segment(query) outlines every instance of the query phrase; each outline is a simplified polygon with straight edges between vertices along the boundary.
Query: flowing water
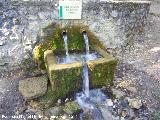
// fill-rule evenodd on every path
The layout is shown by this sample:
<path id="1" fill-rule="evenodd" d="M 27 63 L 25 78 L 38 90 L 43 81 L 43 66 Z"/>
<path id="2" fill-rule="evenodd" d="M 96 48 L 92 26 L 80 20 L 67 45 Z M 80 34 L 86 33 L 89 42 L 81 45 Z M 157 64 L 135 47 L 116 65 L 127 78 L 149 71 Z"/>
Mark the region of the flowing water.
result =
<path id="1" fill-rule="evenodd" d="M 68 38 L 66 32 L 63 32 L 63 38 L 65 47 L 66 55 L 66 61 L 69 62 L 70 61 L 68 49 Z"/>
<path id="2" fill-rule="evenodd" d="M 86 32 L 83 32 L 83 36 L 86 46 L 86 53 L 85 55 L 81 54 L 77 54 L 69 55 L 68 50 L 67 36 L 65 32 L 65 34 L 63 34 L 63 37 L 65 45 L 66 55 L 65 57 L 59 56 L 56 57 L 59 64 L 66 64 L 76 62 L 82 62 L 83 68 L 82 74 L 83 82 L 83 86 L 82 84 L 83 90 L 83 91 L 79 93 L 76 94 L 76 100 L 79 105 L 80 105 L 81 109 L 83 109 L 84 112 L 80 114 L 81 118 L 79 119 L 83 120 L 83 115 L 86 114 L 84 115 L 88 114 L 89 115 L 91 119 L 96 120 L 104 120 L 104 118 L 102 114 L 102 107 L 100 107 L 100 106 L 105 104 L 106 100 L 108 97 L 99 89 L 97 89 L 89 90 L 89 72 L 87 64 L 87 61 L 92 60 L 93 60 L 103 57 L 96 52 L 91 54 L 90 51 L 89 46 L 89 42 L 88 37 Z"/>
<path id="3" fill-rule="evenodd" d="M 89 46 L 89 40 L 86 32 L 83 32 L 83 38 L 85 42 L 86 48 L 86 55 L 89 55 L 90 51 Z"/>
<path id="4" fill-rule="evenodd" d="M 82 73 L 83 77 L 82 75 L 83 81 L 83 91 L 87 98 L 88 96 L 89 98 L 89 80 L 88 71 L 88 67 L 86 62 L 86 58 L 84 56 L 82 61 L 83 69 L 83 75 Z"/>
<path id="5" fill-rule="evenodd" d="M 79 119 L 83 120 L 83 116 L 88 115 L 89 115 L 92 120 L 104 120 L 104 118 L 102 114 L 101 107 L 102 109 L 101 105 L 102 106 L 104 107 L 106 102 L 106 99 L 109 98 L 109 97 L 104 94 L 100 89 L 92 89 L 94 90 L 90 90 L 89 93 L 90 96 L 88 97 L 82 92 L 76 94 L 76 101 L 80 106 L 82 110 L 83 108 L 83 111 L 85 112 L 81 113 L 81 118 Z"/>

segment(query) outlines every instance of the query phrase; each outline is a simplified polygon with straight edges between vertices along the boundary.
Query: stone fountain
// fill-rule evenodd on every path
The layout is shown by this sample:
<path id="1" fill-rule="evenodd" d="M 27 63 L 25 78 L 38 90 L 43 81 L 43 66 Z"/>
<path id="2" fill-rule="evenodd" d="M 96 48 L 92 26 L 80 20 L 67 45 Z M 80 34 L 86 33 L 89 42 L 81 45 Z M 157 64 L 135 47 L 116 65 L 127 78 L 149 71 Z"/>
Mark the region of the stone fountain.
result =
<path id="1" fill-rule="evenodd" d="M 41 52 L 44 53 L 44 57 L 43 54 L 40 59 L 41 59 L 45 66 L 48 74 L 49 80 L 51 86 L 45 96 L 48 94 L 52 93 L 52 100 L 54 101 L 60 98 L 64 98 L 68 95 L 76 92 L 85 88 L 82 84 L 83 83 L 82 78 L 84 79 L 83 75 L 81 74 L 84 74 L 84 66 L 86 63 L 88 70 L 89 82 L 88 84 L 90 88 L 99 88 L 103 86 L 109 86 L 113 84 L 114 73 L 116 68 L 117 60 L 109 54 L 107 52 L 105 47 L 102 42 L 98 40 L 98 38 L 91 33 L 87 27 L 75 26 L 69 26 L 71 27 L 62 28 L 58 27 L 54 30 L 54 34 L 51 35 L 46 37 L 46 41 L 50 42 L 52 43 L 48 43 L 48 47 L 46 44 L 42 44 L 39 51 L 43 51 Z M 76 60 L 71 57 L 77 55 L 78 53 L 83 59 L 84 55 L 90 54 L 92 57 L 87 58 L 84 65 L 83 60 Z M 59 60 L 63 58 L 63 60 L 66 56 L 65 63 L 64 61 L 60 62 Z M 94 58 L 93 56 L 99 56 Z M 70 58 L 69 62 L 68 58 Z"/>
<path id="2" fill-rule="evenodd" d="M 36 46 L 33 53 L 34 57 L 40 68 L 46 70 L 48 76 L 48 80 L 44 75 L 42 80 L 41 77 L 35 77 L 31 79 L 29 78 L 19 82 L 19 89 L 23 96 L 28 100 L 33 100 L 28 104 L 34 104 L 31 102 L 36 102 L 40 108 L 44 110 L 56 105 L 56 101 L 62 99 L 62 100 L 68 98 L 72 98 L 76 101 L 70 103 L 70 102 L 66 104 L 68 108 L 76 111 L 80 109 L 84 111 L 87 109 L 90 111 L 91 116 L 95 119 L 102 119 L 103 117 L 100 109 L 95 104 L 103 104 L 108 97 L 98 88 L 102 88 L 103 86 L 107 87 L 113 85 L 114 75 L 117 63 L 116 59 L 106 51 L 106 48 L 100 40 L 90 31 L 88 27 L 84 26 L 72 25 L 68 27 L 61 27 L 57 25 L 53 27 L 49 26 L 44 30 L 47 31 L 47 29 L 49 34 L 42 38 L 44 40 Z M 63 108 L 65 112 L 65 107 L 63 107 Z M 82 113 L 81 112 L 80 117 Z"/>

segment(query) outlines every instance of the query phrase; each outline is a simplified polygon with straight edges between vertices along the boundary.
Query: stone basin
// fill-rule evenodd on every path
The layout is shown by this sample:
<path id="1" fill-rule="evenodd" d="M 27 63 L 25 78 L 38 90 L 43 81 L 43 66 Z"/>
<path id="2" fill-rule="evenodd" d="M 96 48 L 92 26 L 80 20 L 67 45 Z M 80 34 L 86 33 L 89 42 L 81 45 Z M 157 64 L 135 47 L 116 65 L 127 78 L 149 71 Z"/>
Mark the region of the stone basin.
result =
<path id="1" fill-rule="evenodd" d="M 75 92 L 81 89 L 82 85 L 82 71 L 83 67 L 82 62 L 75 62 L 71 63 L 59 64 L 56 59 L 56 54 L 55 56 L 52 50 L 47 50 L 46 52 L 45 50 L 44 57 L 46 66 L 49 78 L 51 85 L 52 90 L 57 98 L 61 98 L 68 95 L 70 93 Z M 103 57 L 93 60 L 86 61 L 89 68 L 89 74 L 90 86 L 91 88 L 95 88 L 105 86 L 109 86 L 113 84 L 113 81 L 115 69 L 117 62 L 117 60 L 113 57 L 107 53 L 107 52 L 100 48 L 96 47 L 96 51 Z"/>
<path id="2" fill-rule="evenodd" d="M 60 25 L 56 25 L 53 29 L 52 26 L 49 26 L 44 29 L 44 31 L 53 30 L 52 34 L 49 34 L 43 38 L 44 41 L 34 48 L 34 50 L 33 54 L 35 59 L 39 64 L 39 65 L 47 71 L 49 79 L 48 89 L 46 94 L 40 98 L 39 99 L 40 101 L 44 101 L 45 105 L 47 103 L 46 100 L 52 101 L 56 101 L 58 99 L 65 98 L 69 96 L 73 93 L 75 93 L 80 90 L 82 90 L 82 84 L 83 80 L 82 78 L 83 70 L 83 66 L 81 61 L 74 61 L 73 63 L 59 64 L 56 58 L 57 54 L 60 55 L 65 55 L 65 48 L 64 41 L 62 35 L 62 30 L 65 30 L 67 32 L 68 42 L 68 46 L 69 54 L 74 53 L 85 54 L 86 48 L 85 42 L 82 35 L 82 31 L 86 30 L 85 31 L 87 34 L 89 42 L 90 51 L 93 51 L 98 53 L 103 57 L 101 57 L 97 59 L 87 61 L 87 63 L 89 70 L 89 84 L 90 88 L 99 88 L 103 86 L 109 86 L 113 84 L 113 81 L 117 60 L 109 54 L 107 53 L 106 46 L 91 32 L 87 26 L 80 25 L 75 25 L 67 26 L 62 28 Z"/>

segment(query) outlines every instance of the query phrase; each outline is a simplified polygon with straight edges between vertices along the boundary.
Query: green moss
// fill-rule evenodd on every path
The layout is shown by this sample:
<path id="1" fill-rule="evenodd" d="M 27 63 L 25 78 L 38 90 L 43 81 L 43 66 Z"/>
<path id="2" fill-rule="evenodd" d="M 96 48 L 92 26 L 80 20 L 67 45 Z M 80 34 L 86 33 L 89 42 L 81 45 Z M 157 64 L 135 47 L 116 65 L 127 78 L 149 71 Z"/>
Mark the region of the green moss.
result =
<path id="1" fill-rule="evenodd" d="M 68 94 L 69 93 L 76 91 L 78 91 L 79 88 L 80 90 L 81 85 L 80 87 L 80 82 L 82 70 L 82 68 L 78 67 L 73 67 L 75 68 L 63 69 L 59 70 L 51 71 L 51 75 L 50 82 L 51 80 L 52 89 L 57 99 L 58 98 L 66 97 Z"/>
<path id="2" fill-rule="evenodd" d="M 37 99 L 38 104 L 44 108 L 52 107 L 56 101 L 57 99 L 54 93 L 51 88 L 52 87 L 48 87 L 48 89 L 47 93 Z"/>
<path id="3" fill-rule="evenodd" d="M 47 26 L 45 30 L 50 29 L 53 27 L 54 27 L 53 30 L 52 34 L 50 34 L 42 39 L 44 39 L 44 41 L 43 42 L 36 46 L 33 52 L 33 55 L 37 62 L 39 62 L 41 64 L 41 68 L 43 69 L 45 68 L 44 61 L 44 52 L 47 50 L 53 50 L 54 54 L 55 53 L 61 52 L 59 53 L 64 54 L 65 52 L 64 42 L 61 34 L 63 29 L 64 30 L 67 32 L 68 40 L 68 47 L 69 51 L 81 51 L 81 52 L 85 51 L 85 43 L 83 39 L 82 32 L 84 30 L 86 31 L 89 39 L 90 45 L 90 46 L 93 50 L 96 46 L 98 46 L 103 49 L 105 49 L 105 47 L 102 42 L 100 42 L 96 36 L 87 28 L 89 27 L 83 26 L 73 26 L 62 28 L 58 25 L 55 26 Z"/>
<path id="4" fill-rule="evenodd" d="M 107 53 L 104 45 L 100 42 L 96 36 L 94 36 L 88 28 L 84 26 L 73 26 L 62 28 L 61 28 L 57 25 L 53 32 L 50 36 L 45 37 L 45 41 L 36 48 L 35 51 L 37 60 L 41 61 L 41 62 L 44 67 L 44 63 L 45 63 L 49 77 L 52 89 L 48 89 L 48 91 L 45 95 L 40 98 L 39 97 L 39 101 L 43 103 L 47 103 L 47 101 L 51 102 L 55 102 L 57 99 L 64 98 L 69 94 L 78 90 L 81 89 L 81 80 L 82 68 L 82 64 L 78 62 L 77 63 L 65 64 L 57 64 L 54 55 L 55 53 L 64 52 L 64 42 L 62 38 L 61 33 L 63 29 L 67 32 L 68 38 L 68 45 L 69 51 L 79 51 L 83 52 L 85 49 L 85 43 L 83 39 L 82 32 L 84 30 L 86 31 L 89 39 L 91 50 L 97 50 L 94 48 L 99 48 L 103 49 L 103 53 Z M 101 87 L 106 85 L 112 85 L 113 83 L 113 78 L 117 61 L 111 57 L 109 56 L 102 56 L 104 57 L 102 61 L 97 62 L 93 62 L 94 66 L 92 70 L 90 72 L 90 80 L 92 87 Z M 46 50 L 51 50 L 47 52 Z M 100 54 L 102 53 L 100 50 Z M 45 55 L 45 60 L 44 58 Z"/>
<path id="5" fill-rule="evenodd" d="M 66 103 L 63 110 L 64 110 L 64 112 L 70 115 L 76 114 L 80 113 L 81 108 L 79 107 L 81 106 L 77 105 L 79 104 L 73 101 L 71 102 Z"/>
<path id="6" fill-rule="evenodd" d="M 114 77 L 115 69 L 117 62 L 116 60 L 111 60 L 107 62 L 98 63 L 100 64 L 95 64 L 93 69 L 91 70 L 90 71 L 90 78 L 91 82 L 90 80 L 91 87 L 97 87 L 108 86 L 113 85 L 113 81 Z"/>

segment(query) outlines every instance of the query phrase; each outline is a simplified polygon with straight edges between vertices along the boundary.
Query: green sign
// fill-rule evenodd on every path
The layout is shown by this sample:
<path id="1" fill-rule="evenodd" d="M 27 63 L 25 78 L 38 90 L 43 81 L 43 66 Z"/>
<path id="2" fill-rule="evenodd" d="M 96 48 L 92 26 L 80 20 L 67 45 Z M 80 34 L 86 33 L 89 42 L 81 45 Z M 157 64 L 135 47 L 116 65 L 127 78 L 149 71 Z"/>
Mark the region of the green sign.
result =
<path id="1" fill-rule="evenodd" d="M 82 0 L 59 0 L 59 19 L 81 19 L 82 9 Z"/>

